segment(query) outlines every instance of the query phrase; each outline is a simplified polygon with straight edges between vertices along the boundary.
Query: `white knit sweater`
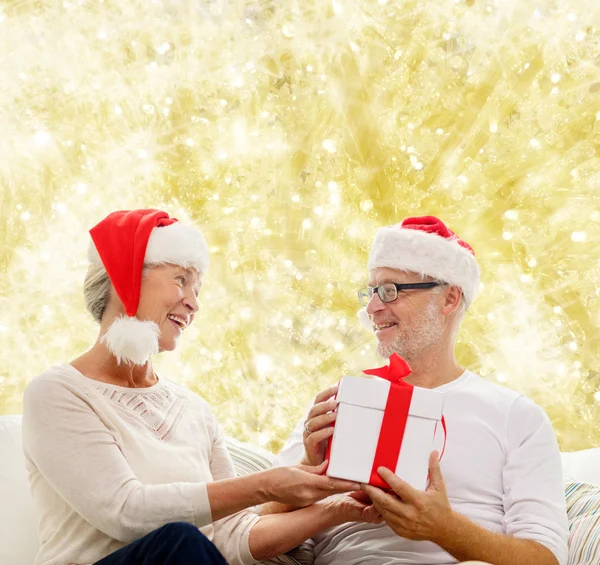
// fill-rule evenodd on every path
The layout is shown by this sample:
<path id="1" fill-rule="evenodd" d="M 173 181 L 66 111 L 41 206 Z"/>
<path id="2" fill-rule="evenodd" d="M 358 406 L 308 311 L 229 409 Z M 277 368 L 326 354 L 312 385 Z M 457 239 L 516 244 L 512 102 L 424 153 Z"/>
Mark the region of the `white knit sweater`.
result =
<path id="1" fill-rule="evenodd" d="M 23 441 L 32 492 L 37 507 L 41 547 L 34 565 L 92 564 L 116 550 L 169 522 L 183 521 L 195 524 L 216 544 L 230 565 L 249 565 L 255 562 L 248 548 L 248 534 L 258 517 L 250 511 L 244 511 L 212 523 L 206 483 L 235 476 L 234 468 L 226 448 L 221 428 L 204 400 L 182 387 L 163 379 L 150 388 L 134 389 L 106 384 L 87 378 L 70 365 L 60 365 L 32 380 L 24 395 Z"/>

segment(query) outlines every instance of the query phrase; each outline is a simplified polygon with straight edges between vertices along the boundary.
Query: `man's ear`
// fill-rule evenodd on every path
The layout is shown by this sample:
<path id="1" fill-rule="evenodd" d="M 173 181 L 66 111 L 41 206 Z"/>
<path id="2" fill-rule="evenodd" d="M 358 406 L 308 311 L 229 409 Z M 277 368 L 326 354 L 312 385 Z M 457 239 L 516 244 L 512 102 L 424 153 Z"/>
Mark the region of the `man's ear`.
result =
<path id="1" fill-rule="evenodd" d="M 462 298 L 462 290 L 457 286 L 450 286 L 444 291 L 445 297 L 443 308 L 443 312 L 445 315 L 449 315 L 457 311 L 460 306 Z"/>

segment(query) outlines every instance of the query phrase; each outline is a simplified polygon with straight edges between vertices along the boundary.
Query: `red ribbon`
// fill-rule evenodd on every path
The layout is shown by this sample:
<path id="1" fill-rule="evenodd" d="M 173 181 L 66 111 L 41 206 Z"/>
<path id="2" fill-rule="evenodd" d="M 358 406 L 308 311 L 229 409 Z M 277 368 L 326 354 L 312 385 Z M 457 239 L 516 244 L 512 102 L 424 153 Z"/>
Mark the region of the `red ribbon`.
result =
<path id="1" fill-rule="evenodd" d="M 414 387 L 402 380 L 412 372 L 409 366 L 396 352 L 390 356 L 390 364 L 379 368 L 362 371 L 366 374 L 378 376 L 387 380 L 391 383 L 387 400 L 375 455 L 369 481 L 371 485 L 386 489 L 391 488 L 379 475 L 377 471 L 378 467 L 385 467 L 395 472 L 402 444 L 409 412 Z"/>

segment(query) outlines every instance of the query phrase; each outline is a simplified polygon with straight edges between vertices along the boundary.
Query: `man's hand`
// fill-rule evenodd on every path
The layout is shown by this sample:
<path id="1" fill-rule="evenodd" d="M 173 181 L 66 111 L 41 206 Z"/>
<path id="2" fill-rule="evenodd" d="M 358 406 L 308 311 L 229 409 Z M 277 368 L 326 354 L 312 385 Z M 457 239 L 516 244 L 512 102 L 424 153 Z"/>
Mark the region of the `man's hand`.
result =
<path id="1" fill-rule="evenodd" d="M 338 385 L 334 385 L 318 394 L 315 399 L 314 404 L 309 413 L 305 424 L 303 436 L 303 441 L 305 449 L 305 454 L 302 462 L 308 465 L 320 465 L 324 460 L 327 446 L 327 442 L 333 434 L 333 422 L 335 421 L 337 413 L 335 410 L 337 403 L 332 397 L 337 393 Z"/>
<path id="2" fill-rule="evenodd" d="M 439 457 L 437 451 L 430 455 L 429 466 L 430 484 L 425 492 L 417 490 L 399 478 L 390 470 L 382 467 L 378 469 L 378 474 L 393 488 L 393 493 L 387 493 L 380 489 L 369 485 L 362 485 L 363 490 L 368 494 L 377 509 L 391 529 L 399 536 L 413 540 L 424 540 L 436 542 L 452 522 L 454 515 L 449 502 L 439 463 Z"/>
<path id="3" fill-rule="evenodd" d="M 430 483 L 425 492 L 416 490 L 388 469 L 382 468 L 378 469 L 379 475 L 392 487 L 393 493 L 387 493 L 380 489 L 369 485 L 362 485 L 363 491 L 367 493 L 389 527 L 399 536 L 414 540 L 426 540 L 435 543 L 459 561 L 478 560 L 499 565 L 513 565 L 519 563 L 530 565 L 558 565 L 558 560 L 548 548 L 536 541 L 511 537 L 491 532 L 453 510 L 450 506 L 436 451 L 430 455 L 429 467 Z"/>

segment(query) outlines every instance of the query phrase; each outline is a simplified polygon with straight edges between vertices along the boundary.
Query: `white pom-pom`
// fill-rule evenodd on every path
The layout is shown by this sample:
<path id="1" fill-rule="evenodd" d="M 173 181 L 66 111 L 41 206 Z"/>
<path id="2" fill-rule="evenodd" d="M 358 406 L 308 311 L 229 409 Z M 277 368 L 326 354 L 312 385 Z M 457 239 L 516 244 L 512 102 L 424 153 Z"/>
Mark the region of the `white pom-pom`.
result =
<path id="1" fill-rule="evenodd" d="M 373 330 L 371 320 L 370 322 L 369 316 L 366 311 L 366 308 L 362 308 L 358 313 L 357 315 L 360 323 L 362 327 L 370 331 L 372 331 Z"/>
<path id="2" fill-rule="evenodd" d="M 149 321 L 142 321 L 134 317 L 128 317 L 124 316 L 116 319 L 102 337 L 101 341 L 116 358 L 118 363 L 142 365 L 146 363 L 152 355 L 156 355 L 159 351 L 159 342 L 160 330 L 156 323 Z"/>

